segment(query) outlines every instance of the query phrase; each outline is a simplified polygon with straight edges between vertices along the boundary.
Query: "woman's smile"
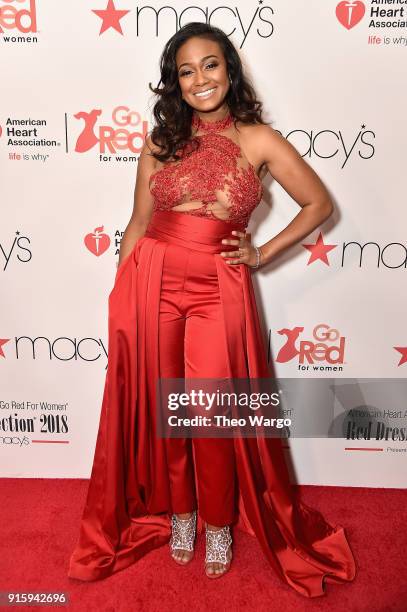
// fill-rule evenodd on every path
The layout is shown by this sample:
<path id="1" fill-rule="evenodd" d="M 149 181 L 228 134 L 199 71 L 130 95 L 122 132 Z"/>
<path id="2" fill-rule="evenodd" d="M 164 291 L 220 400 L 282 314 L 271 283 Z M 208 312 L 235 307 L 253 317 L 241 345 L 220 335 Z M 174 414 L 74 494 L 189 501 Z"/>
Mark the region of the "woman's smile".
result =
<path id="1" fill-rule="evenodd" d="M 196 96 L 200 98 L 204 98 L 204 99 L 208 98 L 215 92 L 216 88 L 217 87 L 212 87 L 214 88 L 207 89 L 201 92 L 198 92 L 194 94 Z"/>

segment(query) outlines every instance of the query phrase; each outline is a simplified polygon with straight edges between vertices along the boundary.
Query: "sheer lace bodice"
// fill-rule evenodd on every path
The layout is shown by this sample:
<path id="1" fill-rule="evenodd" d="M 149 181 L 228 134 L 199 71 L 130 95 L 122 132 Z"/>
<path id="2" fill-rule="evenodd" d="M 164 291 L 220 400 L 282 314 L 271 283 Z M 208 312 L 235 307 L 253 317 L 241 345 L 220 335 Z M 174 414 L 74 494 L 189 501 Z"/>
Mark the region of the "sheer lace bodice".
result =
<path id="1" fill-rule="evenodd" d="M 154 171 L 150 177 L 150 190 L 154 200 L 154 210 L 173 210 L 204 217 L 241 223 L 246 227 L 252 212 L 261 200 L 263 193 L 262 183 L 253 166 L 244 155 L 239 144 L 238 132 L 233 123 L 233 117 L 228 113 L 225 118 L 214 123 L 200 120 L 197 115 L 193 115 L 192 126 L 198 146 L 194 151 L 193 138 L 179 152 L 182 156 L 181 161 L 167 161 Z"/>

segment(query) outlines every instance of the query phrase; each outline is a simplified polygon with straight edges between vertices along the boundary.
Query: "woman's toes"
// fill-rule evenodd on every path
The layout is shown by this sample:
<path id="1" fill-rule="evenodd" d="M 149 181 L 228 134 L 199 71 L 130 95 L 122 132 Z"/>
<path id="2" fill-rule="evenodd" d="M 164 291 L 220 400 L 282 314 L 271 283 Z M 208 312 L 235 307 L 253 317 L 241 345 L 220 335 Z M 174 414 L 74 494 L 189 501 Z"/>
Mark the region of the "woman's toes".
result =
<path id="1" fill-rule="evenodd" d="M 207 566 L 207 573 L 210 574 L 219 574 L 224 573 L 225 569 L 225 567 L 222 563 L 212 562 L 214 563 L 209 563 Z"/>
<path id="2" fill-rule="evenodd" d="M 181 563 L 188 563 L 191 558 L 192 554 L 188 551 L 184 551 L 180 549 L 176 549 L 172 554 L 173 558 L 177 561 Z"/>

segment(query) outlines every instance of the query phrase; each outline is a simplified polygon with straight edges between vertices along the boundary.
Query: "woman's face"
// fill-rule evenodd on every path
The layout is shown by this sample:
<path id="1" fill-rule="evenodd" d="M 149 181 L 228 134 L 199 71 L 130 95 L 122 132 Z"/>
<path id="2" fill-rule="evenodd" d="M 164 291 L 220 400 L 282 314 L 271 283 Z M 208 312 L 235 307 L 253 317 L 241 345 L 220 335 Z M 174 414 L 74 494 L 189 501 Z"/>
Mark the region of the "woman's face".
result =
<path id="1" fill-rule="evenodd" d="M 198 111 L 206 112 L 216 110 L 221 108 L 230 85 L 225 58 L 218 43 L 214 41 L 198 37 L 192 37 L 178 49 L 176 56 L 179 83 L 183 99 L 192 107 Z"/>

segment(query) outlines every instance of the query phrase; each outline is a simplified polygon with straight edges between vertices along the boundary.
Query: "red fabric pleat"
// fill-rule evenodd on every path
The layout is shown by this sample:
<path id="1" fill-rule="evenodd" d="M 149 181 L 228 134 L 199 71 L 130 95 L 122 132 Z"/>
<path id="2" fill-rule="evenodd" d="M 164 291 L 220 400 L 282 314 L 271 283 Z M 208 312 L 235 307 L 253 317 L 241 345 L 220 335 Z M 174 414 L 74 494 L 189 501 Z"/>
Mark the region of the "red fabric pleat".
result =
<path id="1" fill-rule="evenodd" d="M 219 254 L 226 247 L 220 243 L 234 229 L 243 229 L 232 224 L 181 213 L 156 211 L 147 231 L 120 266 L 109 299 L 108 332 L 108 364 L 93 464 L 86 502 L 80 526 L 79 539 L 70 560 L 68 577 L 86 581 L 102 579 L 130 565 L 151 550 L 168 543 L 171 534 L 170 493 L 164 440 L 156 436 L 156 383 L 160 376 L 159 368 L 158 319 L 163 261 L 167 244 L 171 243 L 215 254 L 231 378 L 267 378 L 272 375 L 267 361 L 250 272 L 246 265 L 232 266 L 227 264 Z M 234 442 L 239 490 L 235 527 L 255 536 L 271 565 L 281 578 L 306 598 L 324 595 L 324 582 L 352 581 L 356 572 L 355 561 L 342 526 L 331 526 L 318 511 L 307 506 L 297 498 L 291 485 L 281 440 L 277 438 L 251 438 L 235 437 Z M 204 528 L 198 516 L 198 533 Z"/>

